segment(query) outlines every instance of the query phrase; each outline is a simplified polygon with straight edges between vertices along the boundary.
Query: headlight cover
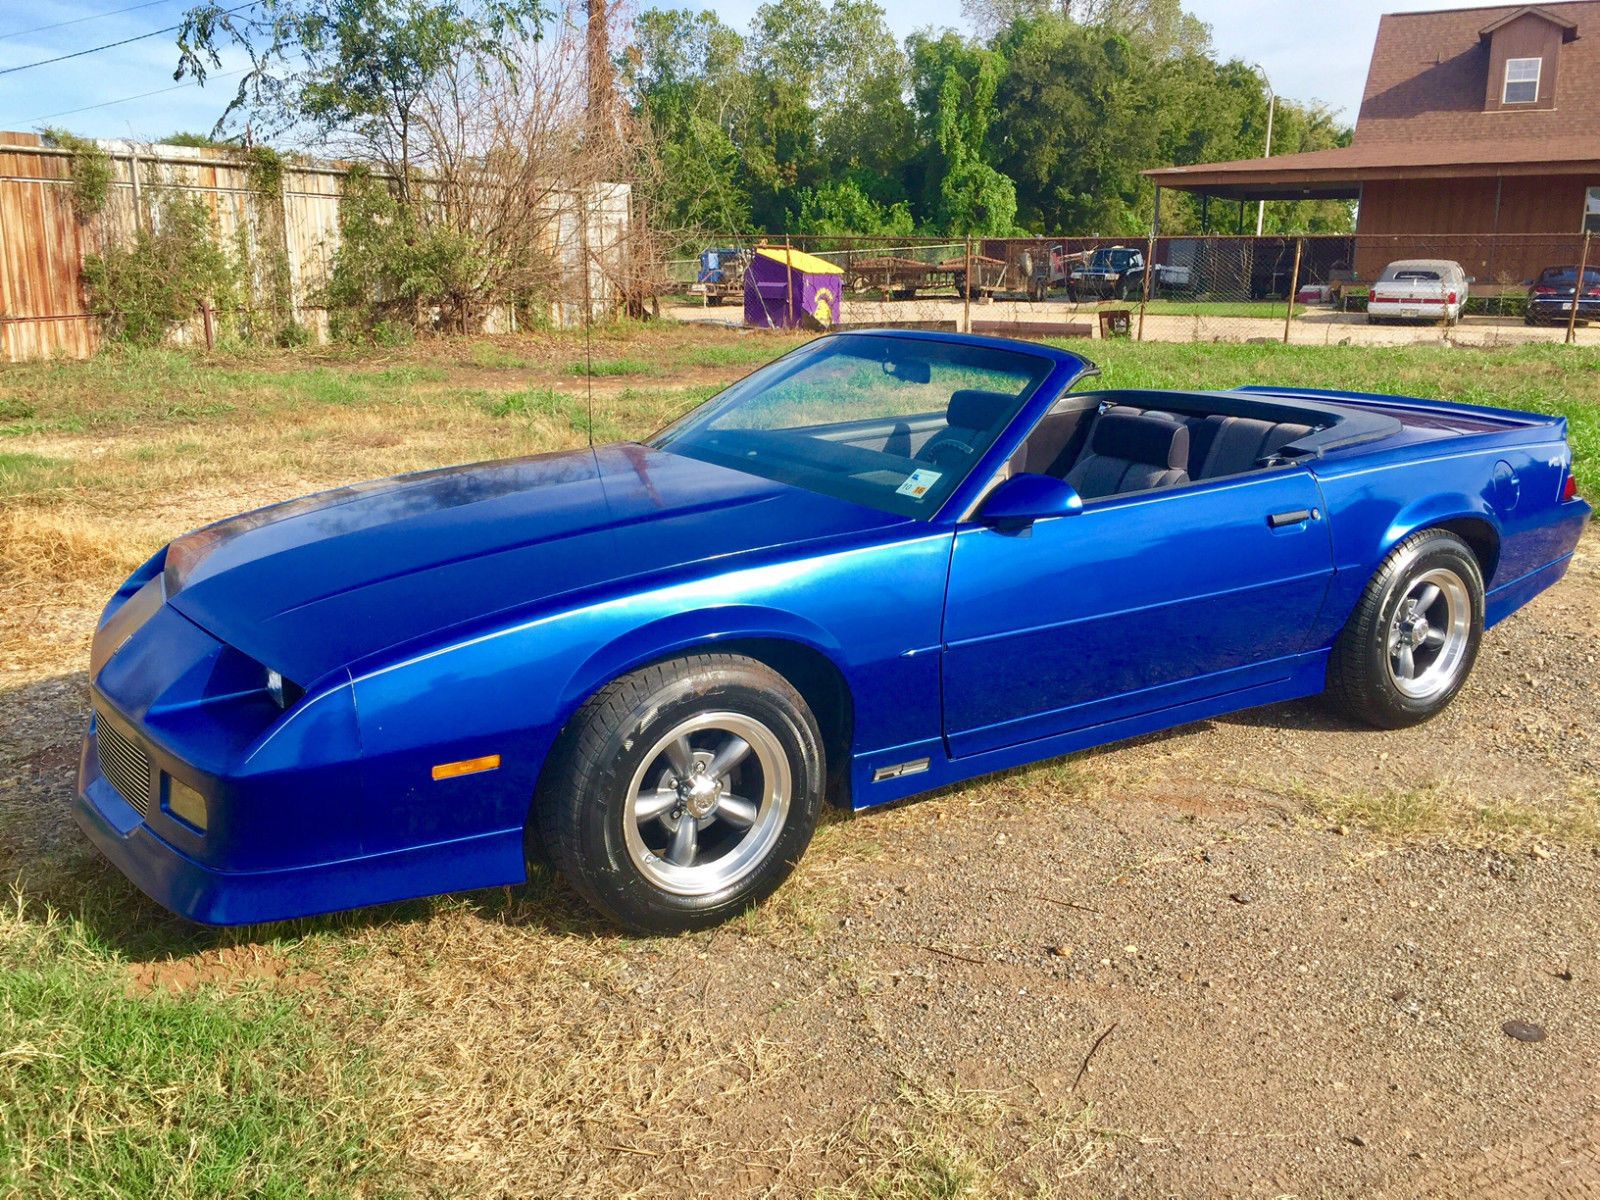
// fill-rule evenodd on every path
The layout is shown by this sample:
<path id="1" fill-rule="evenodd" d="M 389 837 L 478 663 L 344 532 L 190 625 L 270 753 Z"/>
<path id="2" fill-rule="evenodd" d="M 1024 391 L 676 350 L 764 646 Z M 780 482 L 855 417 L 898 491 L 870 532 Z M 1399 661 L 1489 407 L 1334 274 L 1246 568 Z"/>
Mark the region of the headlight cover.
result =
<path id="1" fill-rule="evenodd" d="M 203 795 L 183 782 L 163 773 L 163 806 L 170 815 L 202 833 L 206 832 L 208 820 L 207 802 Z"/>

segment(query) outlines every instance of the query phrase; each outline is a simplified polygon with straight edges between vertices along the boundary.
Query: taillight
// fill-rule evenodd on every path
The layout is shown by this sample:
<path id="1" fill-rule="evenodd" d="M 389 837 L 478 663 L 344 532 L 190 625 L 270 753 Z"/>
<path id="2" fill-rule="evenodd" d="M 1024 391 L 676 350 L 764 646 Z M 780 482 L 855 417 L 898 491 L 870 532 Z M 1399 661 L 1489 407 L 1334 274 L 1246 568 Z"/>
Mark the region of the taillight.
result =
<path id="1" fill-rule="evenodd" d="M 1561 498 L 1562 502 L 1566 502 L 1574 500 L 1577 496 L 1576 481 L 1575 477 L 1569 470 L 1563 482 Z"/>
<path id="2" fill-rule="evenodd" d="M 1548 296 L 1556 294 L 1556 289 L 1552 287 L 1541 287 L 1533 288 L 1533 294 L 1537 296 Z"/>
<path id="3" fill-rule="evenodd" d="M 1448 304 L 1456 304 L 1458 297 L 1455 291 L 1448 292 L 1447 301 Z"/>
<path id="4" fill-rule="evenodd" d="M 1600 287 L 1587 289 L 1583 294 L 1587 298 L 1595 297 L 1600 299 Z"/>

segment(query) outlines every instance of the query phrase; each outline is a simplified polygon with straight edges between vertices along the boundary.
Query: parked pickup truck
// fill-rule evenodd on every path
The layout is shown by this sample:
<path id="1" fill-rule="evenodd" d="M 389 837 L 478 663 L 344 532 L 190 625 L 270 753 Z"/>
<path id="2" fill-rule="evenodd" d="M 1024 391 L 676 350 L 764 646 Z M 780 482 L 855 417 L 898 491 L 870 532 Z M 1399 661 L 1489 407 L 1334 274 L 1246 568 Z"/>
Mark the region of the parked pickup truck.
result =
<path id="1" fill-rule="evenodd" d="M 1084 298 L 1124 299 L 1142 292 L 1145 269 L 1144 255 L 1140 250 L 1121 246 L 1113 246 L 1096 249 L 1086 262 L 1072 270 L 1068 282 L 1069 297 L 1074 301 Z"/>
<path id="2" fill-rule="evenodd" d="M 1467 301 L 1469 280 L 1460 265 L 1453 260 L 1399 260 L 1389 264 L 1371 288 L 1368 299 L 1367 321 L 1372 324 L 1393 320 L 1443 321 L 1451 326 L 1458 321 Z"/>

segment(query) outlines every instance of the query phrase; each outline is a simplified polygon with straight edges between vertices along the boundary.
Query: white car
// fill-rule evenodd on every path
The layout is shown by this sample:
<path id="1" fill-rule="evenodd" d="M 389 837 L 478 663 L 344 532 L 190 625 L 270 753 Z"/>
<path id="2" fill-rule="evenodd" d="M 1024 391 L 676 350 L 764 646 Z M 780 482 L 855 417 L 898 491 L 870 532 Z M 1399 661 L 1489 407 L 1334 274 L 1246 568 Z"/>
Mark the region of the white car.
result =
<path id="1" fill-rule="evenodd" d="M 1388 320 L 1416 320 L 1454 324 L 1459 320 L 1467 301 L 1469 280 L 1459 263 L 1448 260 L 1415 259 L 1390 262 L 1370 289 L 1368 300 L 1367 321 L 1374 324 Z"/>

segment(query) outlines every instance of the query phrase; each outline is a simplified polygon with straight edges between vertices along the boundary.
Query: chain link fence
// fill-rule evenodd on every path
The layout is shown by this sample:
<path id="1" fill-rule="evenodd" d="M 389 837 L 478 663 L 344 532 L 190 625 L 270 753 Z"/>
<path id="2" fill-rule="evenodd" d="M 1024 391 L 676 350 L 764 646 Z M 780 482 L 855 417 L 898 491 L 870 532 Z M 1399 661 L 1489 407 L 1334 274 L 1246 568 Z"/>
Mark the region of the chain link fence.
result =
<path id="1" fill-rule="evenodd" d="M 1161 236 L 1141 239 L 1081 238 L 932 239 L 785 235 L 711 237 L 700 256 L 669 262 L 661 313 L 671 319 L 759 327 L 936 329 L 1047 338 L 1127 338 L 1146 341 L 1388 345 L 1442 342 L 1491 346 L 1553 341 L 1600 345 L 1600 251 L 1586 234 L 1540 235 Z M 1390 263 L 1417 262 L 1409 282 L 1421 288 L 1434 273 L 1439 299 L 1379 309 L 1368 300 Z M 1442 263 L 1460 264 L 1460 283 L 1455 277 Z"/>

